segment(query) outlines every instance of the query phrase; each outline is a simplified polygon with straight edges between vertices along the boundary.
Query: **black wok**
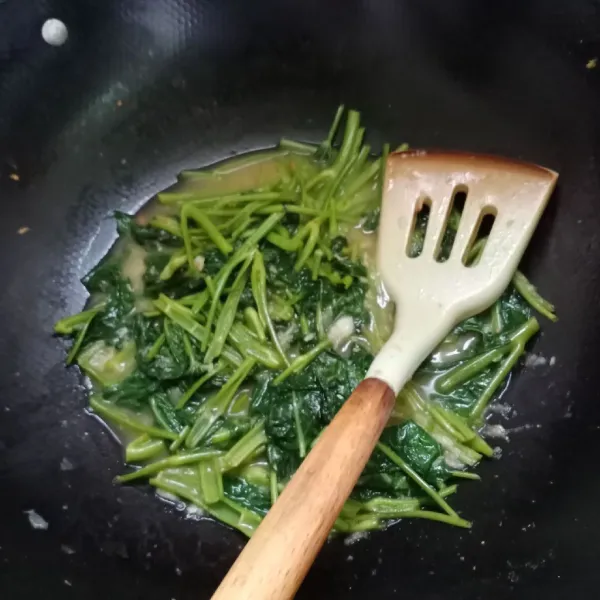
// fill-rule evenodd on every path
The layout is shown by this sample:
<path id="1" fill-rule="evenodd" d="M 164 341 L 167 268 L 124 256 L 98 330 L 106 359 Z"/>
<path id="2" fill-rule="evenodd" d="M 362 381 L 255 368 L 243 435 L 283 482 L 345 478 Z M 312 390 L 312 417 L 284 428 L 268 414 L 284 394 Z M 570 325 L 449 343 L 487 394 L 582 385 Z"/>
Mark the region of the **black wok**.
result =
<path id="1" fill-rule="evenodd" d="M 327 543 L 298 597 L 309 598 L 528 599 L 542 593 L 547 600 L 596 597 L 600 576 L 597 563 L 600 421 L 599 237 L 600 223 L 600 69 L 585 64 L 600 53 L 600 4 L 595 0 L 511 0 L 494 2 L 429 0 L 3 0 L 0 11 L 0 596 L 9 600 L 44 598 L 127 599 L 208 598 L 244 543 L 241 535 L 211 521 L 189 521 L 140 487 L 115 487 L 111 480 L 121 467 L 121 449 L 100 424 L 83 412 L 87 395 L 77 370 L 64 368 L 65 344 L 51 335 L 55 319 L 80 309 L 86 298 L 78 278 L 106 252 L 115 237 L 112 210 L 134 211 L 184 169 L 275 143 L 280 136 L 320 141 L 339 102 L 361 110 L 373 141 L 499 153 L 537 162 L 561 172 L 559 187 L 530 247 L 524 270 L 556 304 L 561 321 L 545 325 L 534 352 L 556 357 L 556 365 L 522 369 L 505 400 L 514 407 L 504 425 L 513 432 L 500 460 L 482 465 L 483 483 L 463 485 L 455 505 L 476 523 L 469 533 L 427 522 L 405 522 L 349 547 L 340 538 Z M 51 48 L 40 36 L 40 26 L 49 17 L 60 17 L 69 27 L 68 43 Z M 24 511 L 34 509 L 50 524 L 47 530 L 33 530 Z"/>

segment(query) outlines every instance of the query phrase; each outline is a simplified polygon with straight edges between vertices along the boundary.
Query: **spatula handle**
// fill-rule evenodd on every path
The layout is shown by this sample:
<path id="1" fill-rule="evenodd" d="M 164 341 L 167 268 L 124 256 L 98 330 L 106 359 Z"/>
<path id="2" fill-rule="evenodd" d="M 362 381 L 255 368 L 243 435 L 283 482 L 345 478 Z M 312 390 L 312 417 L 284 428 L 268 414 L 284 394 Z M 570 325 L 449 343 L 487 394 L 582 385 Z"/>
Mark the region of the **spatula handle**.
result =
<path id="1" fill-rule="evenodd" d="M 370 456 L 389 417 L 395 401 L 395 395 L 387 384 L 375 378 L 369 378 L 360 383 L 319 439 L 252 537 L 213 596 L 213 600 L 281 600 L 293 597 L 323 544 Z"/>

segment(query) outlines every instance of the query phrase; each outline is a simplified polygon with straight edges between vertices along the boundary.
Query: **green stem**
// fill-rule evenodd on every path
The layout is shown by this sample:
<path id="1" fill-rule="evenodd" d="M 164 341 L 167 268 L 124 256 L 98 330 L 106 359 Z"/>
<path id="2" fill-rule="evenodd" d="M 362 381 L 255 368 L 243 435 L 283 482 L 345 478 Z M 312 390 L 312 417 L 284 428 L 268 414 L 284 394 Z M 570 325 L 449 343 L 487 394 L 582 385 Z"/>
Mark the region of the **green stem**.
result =
<path id="1" fill-rule="evenodd" d="M 231 233 L 231 240 L 235 241 L 250 228 L 255 221 L 254 217 L 245 217 L 240 223 Z"/>
<path id="2" fill-rule="evenodd" d="M 368 161 L 370 154 L 372 148 L 368 145 L 364 145 L 360 149 L 347 174 L 343 182 L 344 186 L 337 195 L 345 197 L 345 188 L 352 184 L 356 177 L 360 175 L 366 167 L 368 168 Z"/>
<path id="3" fill-rule="evenodd" d="M 353 110 L 349 110 L 347 115 L 346 124 L 342 145 L 334 163 L 333 169 L 336 174 L 340 172 L 352 156 L 353 151 L 356 151 L 355 138 L 360 135 L 360 113 Z"/>
<path id="4" fill-rule="evenodd" d="M 216 196 L 206 197 L 199 197 L 199 192 L 161 192 L 158 196 L 159 201 L 164 204 L 173 204 L 190 203 L 197 207 L 200 206 L 205 206 L 209 208 L 231 204 L 259 201 L 276 201 L 281 199 L 281 192 L 240 192 Z"/>
<path id="5" fill-rule="evenodd" d="M 451 392 L 461 384 L 471 379 L 495 362 L 497 362 L 503 358 L 509 348 L 505 345 L 498 348 L 495 348 L 479 355 L 449 370 L 437 380 L 435 386 L 438 391 L 443 394 L 447 394 Z"/>
<path id="6" fill-rule="evenodd" d="M 209 293 L 208 289 L 206 289 L 196 295 L 196 297 L 192 305 L 191 310 L 196 316 L 204 306 L 209 300 Z M 209 277 L 206 277 L 205 281 L 207 282 L 209 281 Z"/>
<path id="7" fill-rule="evenodd" d="M 154 360 L 156 358 L 167 338 L 167 336 L 162 332 L 156 339 L 156 341 L 152 345 L 146 354 L 144 358 L 148 361 Z"/>
<path id="8" fill-rule="evenodd" d="M 306 455 L 306 441 L 300 418 L 300 415 L 297 400 L 297 396 L 295 392 L 292 392 L 292 404 L 296 433 L 298 444 L 299 450 L 299 454 L 300 458 L 304 458 Z"/>
<path id="9" fill-rule="evenodd" d="M 309 233 L 306 241 L 295 263 L 294 268 L 296 272 L 300 271 L 313 252 L 317 244 L 319 237 L 321 224 L 319 219 L 317 219 L 312 221 L 305 226 Z"/>
<path id="10" fill-rule="evenodd" d="M 233 446 L 226 454 L 221 461 L 223 471 L 227 471 L 238 467 L 260 447 L 267 443 L 267 437 L 264 428 L 264 422 L 260 421 L 238 441 Z"/>
<path id="11" fill-rule="evenodd" d="M 196 374 L 199 372 L 204 370 L 204 366 L 197 358 L 189 335 L 183 333 L 183 342 L 185 351 L 188 358 L 189 365 L 188 368 L 188 373 L 192 374 Z"/>
<path id="12" fill-rule="evenodd" d="M 380 442 L 377 443 L 377 448 L 382 452 L 425 492 L 433 501 L 449 515 L 458 518 L 457 514 L 443 498 L 415 471 L 399 456 L 386 445 Z"/>
<path id="13" fill-rule="evenodd" d="M 348 187 L 344 195 L 348 200 L 352 199 L 360 190 L 382 170 L 383 160 L 380 158 L 371 163 L 368 167 L 361 172 Z M 353 203 L 347 201 L 344 205 L 347 207 Z"/>
<path id="14" fill-rule="evenodd" d="M 175 440 L 178 436 L 174 432 L 168 431 L 144 424 L 131 416 L 116 408 L 112 405 L 94 396 L 90 397 L 90 405 L 93 410 L 101 416 L 115 422 L 117 424 L 142 433 L 146 433 L 153 437 Z"/>
<path id="15" fill-rule="evenodd" d="M 187 468 L 185 469 L 172 469 L 160 471 L 157 476 L 149 480 L 150 484 L 159 489 L 180 497 L 198 507 L 209 512 L 209 509 L 202 497 L 198 478 L 194 468 Z"/>
<path id="16" fill-rule="evenodd" d="M 259 342 L 245 326 L 242 322 L 235 322 L 232 327 L 229 333 L 229 338 L 234 346 L 246 357 L 252 357 L 267 368 L 278 370 L 286 367 L 286 365 L 281 358 L 279 353 L 269 344 Z"/>
<path id="17" fill-rule="evenodd" d="M 493 395 L 515 365 L 524 351 L 524 347 L 516 344 L 507 357 L 502 363 L 485 390 L 478 399 L 471 411 L 471 419 L 476 420 L 480 417 Z"/>
<path id="18" fill-rule="evenodd" d="M 418 499 L 408 498 L 403 498 L 399 499 L 382 497 L 376 497 L 364 503 L 364 509 L 369 512 L 376 513 L 398 514 L 410 511 L 418 510 L 420 504 Z"/>
<path id="19" fill-rule="evenodd" d="M 238 263 L 243 260 L 249 251 L 253 250 L 256 246 L 273 228 L 284 216 L 284 214 L 273 214 L 263 221 L 263 222 L 258 228 L 253 231 L 239 248 L 234 255 L 234 257 L 238 257 Z"/>
<path id="20" fill-rule="evenodd" d="M 351 498 L 347 499 L 342 508 L 340 514 L 341 517 L 347 519 L 351 519 L 357 516 L 360 511 L 366 510 L 366 505 L 364 505 L 360 502 Z"/>
<path id="21" fill-rule="evenodd" d="M 317 331 L 318 338 L 321 339 L 325 338 L 325 332 L 323 322 L 323 317 L 322 310 L 320 302 L 316 308 L 315 322 Z"/>
<path id="22" fill-rule="evenodd" d="M 268 234 L 267 239 L 270 243 L 287 252 L 296 252 L 300 248 L 302 240 L 300 236 L 300 232 L 292 238 L 285 230 L 281 232 L 272 232 Z"/>
<path id="23" fill-rule="evenodd" d="M 308 320 L 304 314 L 302 313 L 300 316 L 300 324 L 301 332 L 303 337 L 307 336 L 310 332 L 309 327 Z"/>
<path id="24" fill-rule="evenodd" d="M 284 213 L 288 211 L 292 212 L 297 209 L 304 213 L 304 207 L 297 206 L 296 202 L 299 201 L 300 196 L 282 196 L 279 198 L 287 204 L 279 203 L 255 202 L 248 205 L 241 209 L 238 207 L 227 209 L 217 209 L 210 211 L 210 216 L 227 217 L 233 217 L 221 226 L 221 229 L 229 229 L 236 228 L 242 222 L 246 222 L 250 216 L 263 215 L 268 215 L 276 213 Z"/>
<path id="25" fill-rule="evenodd" d="M 280 205 L 275 205 L 267 206 L 258 210 L 257 213 L 261 215 L 268 215 L 278 213 L 285 215 L 287 213 L 293 213 L 301 215 L 314 216 L 321 216 L 325 213 L 321 209 L 304 206 L 300 206 L 292 204 L 282 204 Z"/>
<path id="26" fill-rule="evenodd" d="M 199 462 L 213 459 L 220 456 L 222 452 L 212 449 L 204 449 L 191 452 L 182 452 L 154 462 L 128 474 L 117 476 L 114 480 L 120 483 L 125 483 L 154 475 L 166 469 L 170 469 L 198 463 Z"/>
<path id="27" fill-rule="evenodd" d="M 375 529 L 382 529 L 384 522 L 379 517 L 379 515 L 371 514 L 367 514 L 365 515 L 359 515 L 353 519 L 347 520 L 338 517 L 333 525 L 334 531 L 338 531 L 345 534 L 353 533 L 357 533 L 360 531 L 372 531 Z"/>
<path id="28" fill-rule="evenodd" d="M 480 436 L 476 434 L 472 441 L 466 442 L 472 449 L 479 453 L 484 455 L 489 458 L 492 458 L 494 455 L 494 451 L 492 447 Z"/>
<path id="29" fill-rule="evenodd" d="M 252 259 L 249 257 L 240 270 L 228 294 L 225 302 L 216 323 L 214 335 L 208 348 L 204 360 L 205 363 L 210 363 L 220 356 L 235 319 L 239 303 L 248 279 L 246 272 Z"/>
<path id="30" fill-rule="evenodd" d="M 253 215 L 262 208 L 268 207 L 268 203 L 262 201 L 253 202 L 245 206 L 241 209 L 238 207 L 232 209 L 211 211 L 212 216 L 232 217 L 222 225 L 223 230 L 233 230 L 238 236 L 247 229 Z M 239 229 L 241 225 L 244 225 L 243 229 Z"/>
<path id="31" fill-rule="evenodd" d="M 246 535 L 251 536 L 261 522 L 261 516 L 224 497 L 221 501 L 211 505 L 206 503 L 201 492 L 199 478 L 195 472 L 191 473 L 171 470 L 162 471 L 154 478 L 150 480 L 150 484 L 158 488 L 181 497 L 186 500 L 200 507 L 216 519 L 237 529 Z"/>
<path id="32" fill-rule="evenodd" d="M 451 475 L 456 478 L 468 480 L 479 481 L 481 480 L 481 478 L 478 474 L 465 471 L 452 471 Z"/>
<path id="33" fill-rule="evenodd" d="M 492 306 L 491 311 L 491 326 L 492 330 L 495 334 L 499 334 L 503 328 L 503 320 L 501 312 L 501 302 L 499 301 Z"/>
<path id="34" fill-rule="evenodd" d="M 176 440 L 172 442 L 169 448 L 169 452 L 173 453 L 177 452 L 183 443 L 190 429 L 190 425 L 186 425 L 180 432 Z"/>
<path id="35" fill-rule="evenodd" d="M 452 425 L 452 426 L 464 436 L 464 443 L 475 451 L 484 455 L 490 458 L 494 456 L 494 451 L 484 439 L 480 436 L 458 415 L 451 410 L 447 410 L 438 405 L 436 408 L 443 413 L 445 417 Z"/>
<path id="36" fill-rule="evenodd" d="M 260 240 L 267 235 L 276 224 L 283 218 L 284 214 L 275 214 L 269 216 L 243 243 L 234 254 L 227 264 L 223 266 L 217 278 L 215 289 L 207 318 L 207 330 L 211 330 L 219 299 L 234 268 L 251 254 Z"/>
<path id="37" fill-rule="evenodd" d="M 446 409 L 440 405 L 434 405 L 435 411 L 439 414 L 443 415 L 443 417 L 460 435 L 463 439 L 458 441 L 465 442 L 469 442 L 476 438 L 477 436 L 476 432 L 472 430 L 462 418 L 451 410 Z"/>
<path id="38" fill-rule="evenodd" d="M 89 327 L 92 322 L 98 311 L 96 311 L 90 316 L 85 324 L 81 327 L 75 340 L 67 356 L 66 363 L 68 366 L 75 360 L 82 346 L 84 340 L 87 334 Z M 90 310 L 85 312 L 91 312 Z"/>
<path id="39" fill-rule="evenodd" d="M 213 457 L 212 459 L 200 461 L 197 466 L 198 474 L 200 481 L 200 485 L 204 499 L 207 504 L 214 504 L 222 500 L 224 495 L 222 475 L 217 460 Z"/>
<path id="40" fill-rule="evenodd" d="M 280 384 L 291 375 L 299 373 L 303 370 L 321 353 L 331 347 L 331 342 L 327 339 L 323 340 L 309 351 L 295 358 L 287 368 L 274 379 L 274 384 Z"/>
<path id="41" fill-rule="evenodd" d="M 174 236 L 181 238 L 182 234 L 181 228 L 179 222 L 174 218 L 159 214 L 152 217 L 148 223 L 148 225 L 156 229 L 164 230 Z"/>
<path id="42" fill-rule="evenodd" d="M 321 171 L 307 183 L 306 188 L 307 192 L 320 185 L 325 184 L 323 191 L 319 195 L 321 201 L 325 199 L 329 192 L 331 182 L 335 180 L 350 158 L 355 147 L 355 137 L 359 135 L 360 125 L 360 115 L 357 111 L 349 110 L 347 116 L 344 136 L 341 147 L 335 158 L 333 164 L 328 168 Z"/>
<path id="43" fill-rule="evenodd" d="M 333 120 L 329 130 L 327 138 L 322 143 L 319 148 L 321 151 L 326 150 L 331 150 L 332 145 L 337 132 L 345 109 L 344 105 L 340 105 L 337 109 Z"/>
<path id="44" fill-rule="evenodd" d="M 351 149 L 346 163 L 341 167 L 336 176 L 329 185 L 326 191 L 322 194 L 320 199 L 328 212 L 329 222 L 329 233 L 331 238 L 336 237 L 338 229 L 337 205 L 334 199 L 343 181 L 347 179 L 349 174 L 353 170 L 356 163 L 361 156 L 361 146 L 365 131 L 364 128 L 359 128 L 353 141 L 353 145 Z"/>
<path id="45" fill-rule="evenodd" d="M 424 510 L 418 510 L 416 511 L 408 511 L 402 514 L 402 518 L 421 518 L 436 521 L 467 529 L 471 528 L 472 524 L 456 515 L 448 515 L 443 513 Z"/>
<path id="46" fill-rule="evenodd" d="M 317 332 L 319 339 L 323 339 L 326 337 L 323 319 L 322 303 L 323 291 L 323 282 L 320 280 L 319 285 L 318 300 L 315 313 L 315 324 Z"/>
<path id="47" fill-rule="evenodd" d="M 268 331 L 273 343 L 284 363 L 289 366 L 290 363 L 281 345 L 269 313 L 267 296 L 266 273 L 263 257 L 261 252 L 257 251 L 254 256 L 251 275 L 251 285 L 254 298 L 260 319 Z"/>
<path id="48" fill-rule="evenodd" d="M 347 534 L 352 533 L 382 529 L 383 522 L 379 515 L 373 514 L 363 514 L 365 515 L 360 515 L 350 521 L 346 521 L 340 518 L 337 519 L 334 526 L 336 531 L 340 531 Z"/>
<path id="49" fill-rule="evenodd" d="M 280 139 L 279 146 L 284 149 L 304 154 L 313 154 L 318 150 L 318 146 L 312 144 L 300 142 L 293 140 L 285 138 Z"/>
<path id="50" fill-rule="evenodd" d="M 62 319 L 57 322 L 54 327 L 55 334 L 64 335 L 71 335 L 76 331 L 78 331 L 90 322 L 97 313 L 105 307 L 104 303 L 93 308 Z"/>
<path id="51" fill-rule="evenodd" d="M 539 325 L 538 320 L 532 317 L 508 336 L 509 343 L 512 349 L 508 355 L 504 360 L 483 393 L 478 399 L 471 411 L 470 417 L 471 421 L 477 421 L 481 416 L 487 405 L 496 391 L 518 361 L 525 349 L 525 346 L 529 339 L 539 331 Z"/>
<path id="52" fill-rule="evenodd" d="M 150 459 L 159 454 L 165 450 L 165 445 L 163 439 L 152 439 L 149 435 L 144 433 L 128 444 L 125 451 L 125 461 L 128 463 L 135 463 Z"/>
<path id="53" fill-rule="evenodd" d="M 159 298 L 154 301 L 154 305 L 166 316 L 186 331 L 190 335 L 202 343 L 208 338 L 207 329 L 198 323 L 195 315 L 192 311 L 176 301 L 169 298 L 163 294 L 160 294 Z"/>
<path id="54" fill-rule="evenodd" d="M 232 375 L 215 396 L 211 398 L 201 406 L 199 410 L 192 428 L 185 441 L 186 447 L 191 449 L 195 447 L 205 438 L 213 424 L 220 418 L 227 409 L 234 397 L 240 385 L 256 364 L 255 360 L 251 358 L 246 358 L 238 369 Z"/>
<path id="55" fill-rule="evenodd" d="M 188 261 L 188 258 L 185 252 L 177 251 L 176 250 L 170 258 L 168 262 L 160 273 L 159 278 L 162 281 L 166 281 L 172 278 L 176 271 L 183 267 Z"/>
<path id="56" fill-rule="evenodd" d="M 468 251 L 466 257 L 465 264 L 469 266 L 474 266 L 478 263 L 484 248 L 487 243 L 488 238 L 484 237 L 476 241 Z"/>
<path id="57" fill-rule="evenodd" d="M 236 471 L 236 475 L 244 479 L 249 483 L 258 487 L 269 489 L 270 487 L 270 476 L 271 470 L 267 467 L 262 465 L 251 464 L 242 467 Z"/>
<path id="58" fill-rule="evenodd" d="M 472 466 L 478 463 L 482 457 L 475 449 L 458 441 L 449 435 L 444 435 L 435 437 L 445 450 L 453 453 L 462 463 Z M 413 384 L 409 382 L 401 392 L 399 399 L 403 399 L 411 409 L 415 421 L 420 424 L 417 416 L 423 413 L 433 419 L 433 415 L 430 412 L 430 404 L 423 399 Z M 476 436 L 470 441 L 466 442 L 470 444 L 480 438 L 465 424 L 461 428 L 460 423 L 460 418 L 451 411 L 446 411 L 440 406 L 436 404 L 436 407 L 456 430 L 462 432 L 465 437 L 469 438 L 468 433 L 470 431 Z M 435 436 L 435 432 L 432 427 L 422 424 L 429 433 Z M 438 420 L 432 420 L 436 426 L 440 426 Z M 403 414 L 401 418 L 405 418 Z"/>
<path id="59" fill-rule="evenodd" d="M 458 489 L 458 485 L 454 484 L 453 485 L 447 486 L 439 490 L 439 493 L 441 497 L 446 498 L 456 493 Z"/>
<path id="60" fill-rule="evenodd" d="M 272 505 L 276 503 L 279 493 L 277 478 L 277 475 L 275 471 L 271 469 L 270 476 L 270 489 L 271 501 Z"/>
<path id="61" fill-rule="evenodd" d="M 207 215 L 196 207 L 190 204 L 185 204 L 181 210 L 181 226 L 184 243 L 190 267 L 190 269 L 195 270 L 194 259 L 188 225 L 188 219 L 192 219 L 201 226 L 212 241 L 222 254 L 227 255 L 234 251 L 231 245 Z"/>
<path id="62" fill-rule="evenodd" d="M 463 443 L 467 441 L 467 437 L 451 423 L 444 412 L 440 410 L 440 408 L 432 404 L 430 404 L 426 407 L 436 423 L 458 442 Z M 471 430 L 468 431 L 472 434 Z"/>
<path id="63" fill-rule="evenodd" d="M 528 303 L 535 310 L 550 320 L 554 322 L 558 319 L 555 313 L 555 306 L 541 296 L 534 285 L 530 283 L 523 273 L 517 271 L 513 278 L 513 284 L 519 293 Z"/>
<path id="64" fill-rule="evenodd" d="M 244 311 L 244 319 L 247 326 L 253 334 L 257 337 L 260 342 L 266 342 L 267 338 L 266 339 L 265 328 L 263 324 L 260 319 L 258 312 L 252 307 L 247 307 Z"/>
<path id="65" fill-rule="evenodd" d="M 238 352 L 234 349 L 227 345 L 226 345 L 222 353 L 222 357 L 224 361 L 228 363 L 228 365 L 234 368 L 238 368 L 242 363 L 244 357 Z"/>
<path id="66" fill-rule="evenodd" d="M 523 346 L 526 344 L 529 339 L 539 331 L 539 323 L 535 317 L 532 317 L 509 334 L 507 339 L 510 344 L 519 344 Z"/>
<path id="67" fill-rule="evenodd" d="M 318 278 L 323 257 L 323 253 L 321 249 L 317 249 L 314 254 L 314 257 L 311 266 L 311 279 L 315 282 Z"/>

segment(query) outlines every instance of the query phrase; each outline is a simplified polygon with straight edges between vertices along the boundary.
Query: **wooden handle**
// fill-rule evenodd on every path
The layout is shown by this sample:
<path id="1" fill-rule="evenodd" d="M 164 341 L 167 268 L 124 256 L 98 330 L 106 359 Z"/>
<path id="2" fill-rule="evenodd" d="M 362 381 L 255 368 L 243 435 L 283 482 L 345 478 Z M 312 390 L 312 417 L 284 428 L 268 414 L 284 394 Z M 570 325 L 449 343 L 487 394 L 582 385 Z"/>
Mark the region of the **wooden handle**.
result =
<path id="1" fill-rule="evenodd" d="M 214 595 L 212 600 L 279 600 L 292 598 L 300 585 L 318 553 L 370 456 L 389 417 L 395 400 L 394 393 L 387 384 L 377 379 L 370 378 L 361 382 L 326 429 L 245 547 Z"/>

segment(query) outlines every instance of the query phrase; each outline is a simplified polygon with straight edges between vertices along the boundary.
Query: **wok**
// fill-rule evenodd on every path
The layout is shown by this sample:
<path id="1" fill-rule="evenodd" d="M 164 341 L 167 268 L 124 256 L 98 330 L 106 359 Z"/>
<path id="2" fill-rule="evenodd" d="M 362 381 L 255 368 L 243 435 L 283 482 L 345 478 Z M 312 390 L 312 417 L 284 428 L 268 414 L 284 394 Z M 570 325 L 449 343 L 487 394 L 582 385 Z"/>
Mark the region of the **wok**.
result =
<path id="1" fill-rule="evenodd" d="M 111 214 L 115 209 L 134 211 L 182 170 L 276 143 L 280 136 L 315 141 L 322 139 L 339 102 L 362 111 L 373 144 L 409 142 L 416 147 L 458 148 L 507 155 L 543 164 L 561 173 L 560 183 L 533 241 L 523 268 L 545 295 L 556 303 L 560 322 L 545 323 L 533 349 L 556 364 L 522 369 L 503 401 L 513 406 L 507 417 L 492 416 L 510 430 L 511 443 L 498 442 L 504 457 L 481 465 L 482 483 L 463 485 L 455 505 L 476 524 L 468 533 L 425 521 L 405 522 L 349 546 L 340 537 L 328 542 L 297 597 L 471 599 L 595 597 L 600 579 L 596 545 L 600 535 L 598 448 L 600 441 L 599 297 L 600 71 L 589 61 L 600 54 L 600 6 L 596 0 L 509 0 L 483 3 L 475 0 L 328 0 L 5 0 L 0 5 L 0 449 L 0 596 L 12 600 L 45 598 L 208 599 L 245 541 L 240 534 L 212 521 L 191 521 L 141 487 L 115 487 L 111 479 L 122 469 L 121 449 L 102 425 L 84 413 L 86 393 L 80 372 L 64 367 L 65 343 L 51 335 L 56 318 L 80 310 L 86 297 L 79 279 L 108 249 L 116 236 Z M 64 20 L 70 33 L 66 45 L 52 48 L 39 36 L 42 23 L 53 16 Z M 32 508 L 48 522 L 48 530 L 32 529 L 25 512 Z"/>

